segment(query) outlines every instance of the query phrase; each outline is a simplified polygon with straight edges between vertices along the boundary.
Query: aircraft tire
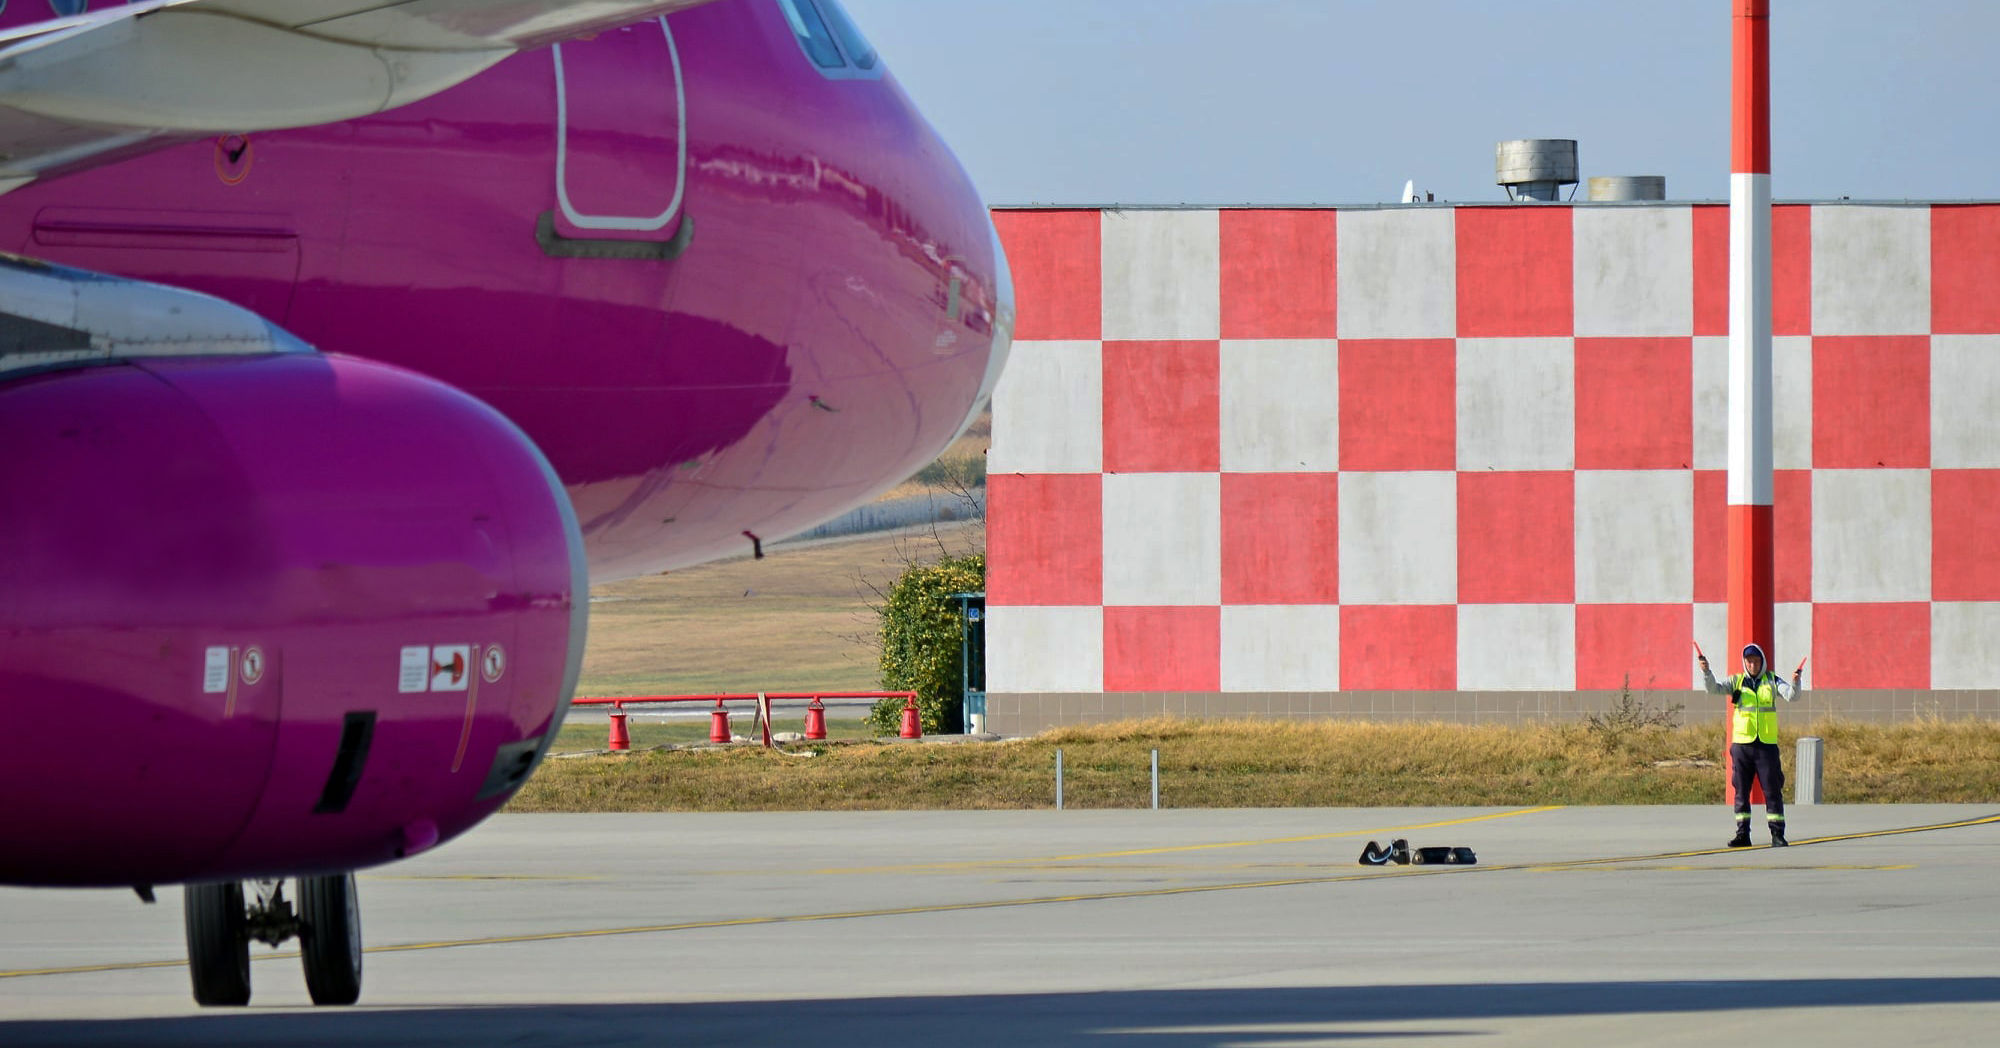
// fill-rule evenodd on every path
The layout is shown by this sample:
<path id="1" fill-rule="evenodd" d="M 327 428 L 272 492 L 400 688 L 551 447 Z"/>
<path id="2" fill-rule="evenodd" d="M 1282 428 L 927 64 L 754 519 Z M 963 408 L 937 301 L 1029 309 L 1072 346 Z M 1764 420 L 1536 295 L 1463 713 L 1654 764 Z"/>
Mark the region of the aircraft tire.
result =
<path id="1" fill-rule="evenodd" d="M 193 995 L 197 1003 L 206 1006 L 240 1006 L 248 1004 L 251 994 L 245 900 L 240 881 L 184 885 L 185 927 Z"/>
<path id="2" fill-rule="evenodd" d="M 352 872 L 322 876 L 302 877 L 297 880 L 300 921 L 301 954 L 310 998 L 317 1005 L 351 1005 L 359 999 L 363 961 L 358 896 Z"/>

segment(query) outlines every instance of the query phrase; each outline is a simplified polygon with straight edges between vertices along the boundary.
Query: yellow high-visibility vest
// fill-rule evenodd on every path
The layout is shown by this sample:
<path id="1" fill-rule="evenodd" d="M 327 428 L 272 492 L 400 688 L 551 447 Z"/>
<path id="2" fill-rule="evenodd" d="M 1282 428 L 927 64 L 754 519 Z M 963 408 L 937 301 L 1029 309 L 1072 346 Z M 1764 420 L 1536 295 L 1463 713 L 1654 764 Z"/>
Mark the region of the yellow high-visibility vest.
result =
<path id="1" fill-rule="evenodd" d="M 1778 738 L 1777 717 L 1775 711 L 1775 676 L 1767 672 L 1760 678 L 1752 678 L 1747 675 L 1737 675 L 1732 682 L 1735 698 L 1731 742 L 1742 743 L 1757 741 L 1776 744 Z"/>

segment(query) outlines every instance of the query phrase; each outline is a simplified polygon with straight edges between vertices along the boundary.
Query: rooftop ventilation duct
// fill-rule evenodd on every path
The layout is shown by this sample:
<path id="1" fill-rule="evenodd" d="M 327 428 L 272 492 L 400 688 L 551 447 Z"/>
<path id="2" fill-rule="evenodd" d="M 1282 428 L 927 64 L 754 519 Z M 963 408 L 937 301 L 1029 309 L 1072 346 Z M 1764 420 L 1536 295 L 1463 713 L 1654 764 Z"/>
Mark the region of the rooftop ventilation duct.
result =
<path id="1" fill-rule="evenodd" d="M 1496 183 L 1506 188 L 1511 201 L 1554 201 L 1560 199 L 1560 188 L 1578 183 L 1577 141 L 1568 139 L 1526 139 L 1499 142 L 1496 147 Z"/>
<path id="2" fill-rule="evenodd" d="M 1665 177 L 1656 175 L 1635 176 L 1593 176 L 1587 180 L 1587 198 L 1592 201 L 1662 201 L 1666 200 Z"/>

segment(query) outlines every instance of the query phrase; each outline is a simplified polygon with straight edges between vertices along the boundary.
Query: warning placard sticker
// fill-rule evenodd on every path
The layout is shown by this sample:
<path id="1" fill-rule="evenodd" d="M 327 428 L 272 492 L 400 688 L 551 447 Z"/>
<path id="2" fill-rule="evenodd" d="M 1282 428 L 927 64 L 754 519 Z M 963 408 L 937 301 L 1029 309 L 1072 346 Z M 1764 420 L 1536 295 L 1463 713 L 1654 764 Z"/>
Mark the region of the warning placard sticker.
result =
<path id="1" fill-rule="evenodd" d="M 231 648 L 224 646 L 209 646 L 205 651 L 203 682 L 203 693 L 221 693 L 227 690 L 231 669 Z"/>
<path id="2" fill-rule="evenodd" d="M 430 646 L 406 646 L 401 648 L 398 691 L 402 693 L 426 692 L 430 677 Z"/>
<path id="3" fill-rule="evenodd" d="M 472 668 L 471 661 L 471 649 L 469 645 L 439 645 L 431 648 L 429 687 L 431 691 L 462 691 L 467 689 Z"/>

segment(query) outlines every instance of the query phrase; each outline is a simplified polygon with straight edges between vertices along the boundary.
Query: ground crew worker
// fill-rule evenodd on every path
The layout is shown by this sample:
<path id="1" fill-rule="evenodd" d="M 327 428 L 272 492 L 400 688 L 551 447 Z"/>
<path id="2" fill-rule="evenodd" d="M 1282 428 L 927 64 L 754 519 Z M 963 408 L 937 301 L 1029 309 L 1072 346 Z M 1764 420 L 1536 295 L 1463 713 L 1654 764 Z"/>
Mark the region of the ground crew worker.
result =
<path id="1" fill-rule="evenodd" d="M 1763 651 L 1755 642 L 1742 649 L 1745 673 L 1717 682 L 1704 655 L 1699 658 L 1707 692 L 1731 696 L 1730 773 L 1734 796 L 1735 833 L 1727 847 L 1750 847 L 1750 790 L 1753 779 L 1761 784 L 1765 797 L 1767 823 L 1773 848 L 1787 846 L 1782 791 L 1784 780 L 1779 750 L 1775 698 L 1782 696 L 1788 703 L 1798 698 L 1802 668 L 1789 683 L 1767 670 Z"/>

